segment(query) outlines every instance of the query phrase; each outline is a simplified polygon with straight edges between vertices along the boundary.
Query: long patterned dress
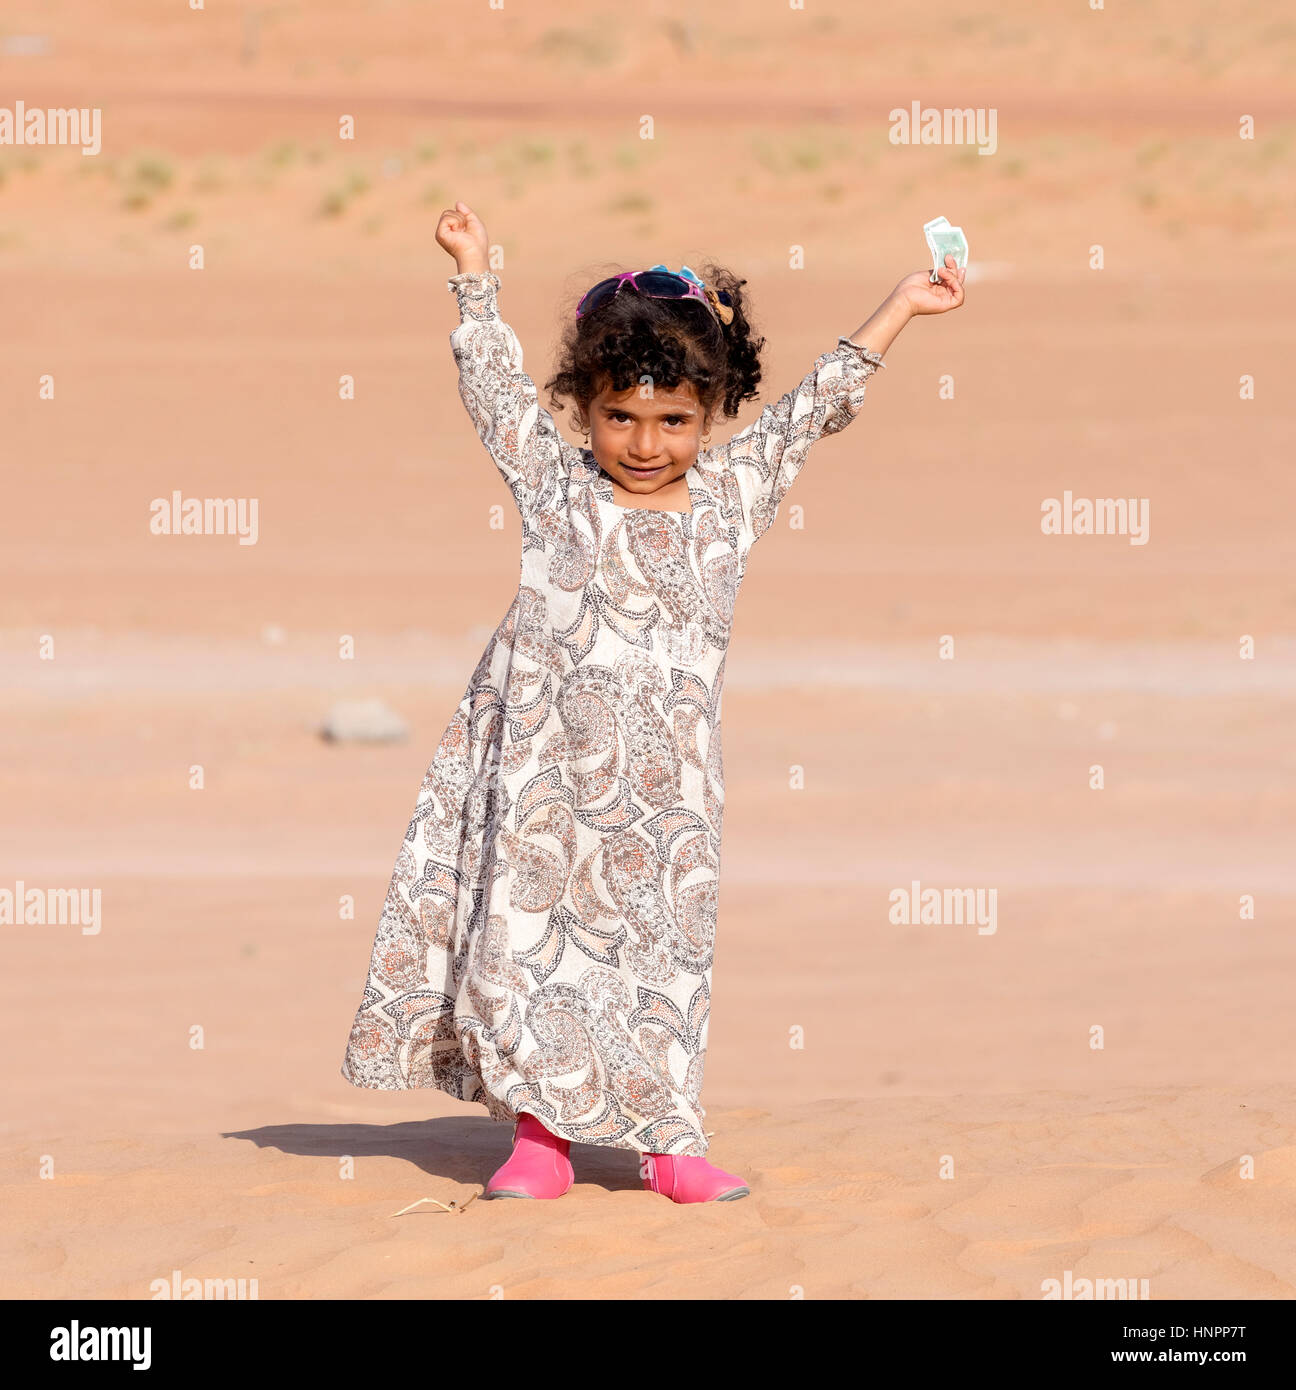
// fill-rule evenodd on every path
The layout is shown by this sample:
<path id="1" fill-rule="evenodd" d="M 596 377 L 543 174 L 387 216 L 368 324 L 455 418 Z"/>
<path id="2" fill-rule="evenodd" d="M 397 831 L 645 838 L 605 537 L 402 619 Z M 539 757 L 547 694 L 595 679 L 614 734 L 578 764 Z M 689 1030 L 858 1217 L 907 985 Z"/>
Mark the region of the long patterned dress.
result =
<path id="1" fill-rule="evenodd" d="M 666 1154 L 704 1155 L 708 1148 L 700 1099 L 708 1031 L 724 798 L 721 738 L 722 681 L 734 605 L 751 548 L 769 526 L 816 438 L 842 430 L 862 408 L 867 378 L 883 363 L 843 335 L 799 384 L 723 445 L 701 455 L 686 476 L 693 509 L 688 513 L 621 507 L 591 452 L 564 441 L 523 368 L 520 342 L 498 313 L 494 272 L 452 276 L 462 320 L 451 335 L 463 402 L 522 513 L 521 575 L 517 594 L 477 666 L 423 780 L 380 916 L 365 988 L 341 1067 L 347 1081 L 373 1089 L 438 1088 L 507 1122 L 526 1110 L 567 1140 Z"/>

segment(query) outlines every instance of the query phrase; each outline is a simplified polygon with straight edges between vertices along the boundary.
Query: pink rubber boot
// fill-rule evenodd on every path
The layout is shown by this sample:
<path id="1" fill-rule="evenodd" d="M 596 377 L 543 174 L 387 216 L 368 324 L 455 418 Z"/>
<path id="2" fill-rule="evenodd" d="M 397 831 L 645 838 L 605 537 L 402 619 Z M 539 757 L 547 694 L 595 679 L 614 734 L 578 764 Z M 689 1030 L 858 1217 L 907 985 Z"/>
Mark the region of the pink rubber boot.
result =
<path id="1" fill-rule="evenodd" d="M 513 1152 L 510 1157 L 490 1178 L 483 1193 L 486 1198 L 527 1198 L 552 1199 L 564 1195 L 574 1183 L 574 1172 L 568 1157 L 570 1143 L 547 1130 L 538 1118 L 528 1112 L 521 1112 L 515 1124 Z"/>
<path id="2" fill-rule="evenodd" d="M 713 1166 L 704 1157 L 645 1154 L 647 1172 L 644 1177 L 644 1186 L 681 1204 L 739 1199 L 750 1194 L 750 1190 L 743 1179 Z"/>

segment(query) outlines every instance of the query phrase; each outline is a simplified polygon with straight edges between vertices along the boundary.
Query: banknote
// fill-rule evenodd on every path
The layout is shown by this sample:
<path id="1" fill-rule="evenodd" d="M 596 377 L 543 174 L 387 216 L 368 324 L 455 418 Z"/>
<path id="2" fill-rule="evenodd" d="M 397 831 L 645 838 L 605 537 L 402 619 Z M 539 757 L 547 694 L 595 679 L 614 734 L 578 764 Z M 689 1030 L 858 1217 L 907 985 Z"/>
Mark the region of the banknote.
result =
<path id="1" fill-rule="evenodd" d="M 929 277 L 932 283 L 938 283 L 937 269 L 944 267 L 946 254 L 953 254 L 956 259 L 956 266 L 961 269 L 966 268 L 968 257 L 968 243 L 961 227 L 952 226 L 946 217 L 940 216 L 924 224 L 924 233 L 933 258 L 933 269 Z"/>

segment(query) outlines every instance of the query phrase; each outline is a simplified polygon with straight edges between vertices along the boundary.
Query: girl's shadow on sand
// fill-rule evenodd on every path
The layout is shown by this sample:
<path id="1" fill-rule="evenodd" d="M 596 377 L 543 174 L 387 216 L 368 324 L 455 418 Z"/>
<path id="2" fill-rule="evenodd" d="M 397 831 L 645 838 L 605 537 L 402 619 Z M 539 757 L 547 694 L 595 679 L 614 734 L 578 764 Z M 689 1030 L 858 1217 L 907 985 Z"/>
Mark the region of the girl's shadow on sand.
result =
<path id="1" fill-rule="evenodd" d="M 429 1175 L 462 1184 L 482 1186 L 511 1153 L 512 1125 L 483 1118 L 446 1117 L 383 1125 L 349 1124 L 299 1124 L 267 1126 L 245 1131 L 224 1133 L 221 1137 L 247 1140 L 262 1148 L 276 1148 L 285 1153 L 316 1157 L 353 1157 L 357 1159 L 386 1156 L 403 1159 Z M 612 1191 L 643 1188 L 638 1173 L 639 1156 L 634 1150 L 572 1143 L 570 1155 L 578 1184 L 594 1184 Z"/>

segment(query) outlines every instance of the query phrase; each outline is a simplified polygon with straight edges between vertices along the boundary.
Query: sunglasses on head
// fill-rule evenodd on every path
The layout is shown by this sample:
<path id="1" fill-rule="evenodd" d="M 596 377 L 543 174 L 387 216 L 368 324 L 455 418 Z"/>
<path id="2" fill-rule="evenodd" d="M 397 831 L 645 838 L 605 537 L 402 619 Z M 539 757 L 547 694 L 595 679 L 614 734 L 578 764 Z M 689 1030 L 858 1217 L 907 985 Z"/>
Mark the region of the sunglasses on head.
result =
<path id="1" fill-rule="evenodd" d="M 718 316 L 706 292 L 697 282 L 675 272 L 655 268 L 644 271 L 622 273 L 599 282 L 583 296 L 576 310 L 576 318 L 580 318 L 609 301 L 627 284 L 646 297 L 665 299 L 678 299 L 695 298 L 702 302 L 712 314 Z M 730 296 L 722 290 L 717 297 L 728 306 Z"/>

